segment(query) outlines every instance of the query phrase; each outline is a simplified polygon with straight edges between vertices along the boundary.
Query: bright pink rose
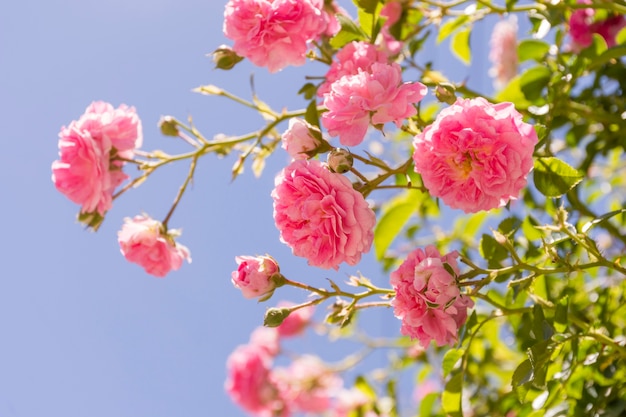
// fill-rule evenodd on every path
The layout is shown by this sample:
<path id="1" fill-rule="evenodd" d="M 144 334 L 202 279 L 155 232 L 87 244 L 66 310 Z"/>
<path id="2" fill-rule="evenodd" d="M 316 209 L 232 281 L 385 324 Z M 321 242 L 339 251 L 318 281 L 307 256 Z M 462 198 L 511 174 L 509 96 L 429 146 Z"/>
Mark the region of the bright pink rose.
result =
<path id="1" fill-rule="evenodd" d="M 314 312 L 314 307 L 310 306 L 292 311 L 276 329 L 281 337 L 289 337 L 296 336 L 302 333 L 309 325 Z M 277 307 L 289 307 L 294 304 L 287 302 L 280 302 Z"/>
<path id="2" fill-rule="evenodd" d="M 270 356 L 274 357 L 279 353 L 280 349 L 280 343 L 279 345 L 280 337 L 277 328 L 271 327 L 266 327 L 262 326 L 256 328 L 252 333 L 250 337 L 250 344 L 258 347 L 262 349 Z"/>
<path id="3" fill-rule="evenodd" d="M 353 41 L 345 45 L 336 55 L 336 59 L 331 65 L 325 77 L 325 81 L 318 88 L 317 93 L 319 97 L 323 97 L 325 93 L 329 92 L 333 83 L 342 77 L 348 75 L 354 75 L 358 74 L 360 70 L 369 71 L 373 63 L 388 63 L 389 59 L 386 53 L 379 50 L 376 46 L 369 43 Z"/>
<path id="4" fill-rule="evenodd" d="M 532 154 L 538 139 L 533 126 L 523 122 L 521 114 L 516 111 L 512 103 L 491 104 L 482 98 L 466 99 L 459 99 L 453 105 L 440 112 L 435 121 L 415 137 L 413 158 L 415 162 L 415 171 L 421 174 L 425 186 L 433 196 L 441 198 L 449 207 L 461 209 L 467 213 L 504 206 L 509 200 L 517 198 L 522 188 L 526 185 L 527 177 L 533 166 Z"/>
<path id="5" fill-rule="evenodd" d="M 311 125 L 303 119 L 293 118 L 289 122 L 289 128 L 282 134 L 282 146 L 289 154 L 294 159 L 307 159 L 310 157 L 306 153 L 313 151 L 320 146 L 321 141 L 312 135 L 311 130 L 314 130 L 321 135 L 321 133 L 318 128 Z"/>
<path id="6" fill-rule="evenodd" d="M 109 103 L 98 101 L 90 104 L 77 122 L 77 126 L 81 129 L 89 131 L 94 138 L 101 142 L 107 151 L 112 147 L 116 149 L 119 156 L 126 158 L 132 158 L 134 150 L 140 147 L 143 139 L 141 122 L 137 115 L 134 107 L 129 107 L 123 104 L 116 109 Z"/>
<path id="7" fill-rule="evenodd" d="M 455 251 L 442 256 L 434 246 L 430 245 L 423 249 L 417 249 L 409 254 L 407 258 L 396 271 L 391 273 L 391 284 L 396 292 L 396 296 L 392 302 L 395 316 L 402 320 L 401 333 L 419 341 L 426 348 L 432 339 L 440 346 L 454 344 L 457 339 L 458 330 L 464 323 L 467 317 L 467 308 L 473 307 L 473 301 L 468 297 L 461 294 L 455 280 L 459 273 L 456 259 L 459 254 Z M 446 264 L 454 271 L 455 275 L 451 275 L 446 268 Z"/>
<path id="8" fill-rule="evenodd" d="M 255 345 L 242 345 L 232 352 L 227 361 L 227 379 L 225 383 L 225 389 L 234 402 L 255 416 L 264 417 L 273 417 L 287 415 L 270 369 L 272 364 L 271 357 L 261 348 Z"/>
<path id="9" fill-rule="evenodd" d="M 595 11 L 593 8 L 575 9 L 570 17 L 569 24 L 569 32 L 572 43 L 571 47 L 574 52 L 579 52 L 583 49 L 589 47 L 593 41 L 593 34 L 600 34 L 606 42 L 608 47 L 612 47 L 616 45 L 616 36 L 619 31 L 626 26 L 626 18 L 622 15 L 613 15 L 604 20 L 595 21 Z M 591 0 L 578 0 L 578 4 L 591 4 Z"/>
<path id="10" fill-rule="evenodd" d="M 285 402 L 291 410 L 309 413 L 320 413 L 329 410 L 331 406 L 331 401 L 343 384 L 343 380 L 317 357 L 309 355 L 305 355 L 295 359 L 288 368 L 279 368 L 275 370 L 275 376 Z"/>
<path id="11" fill-rule="evenodd" d="M 399 128 L 405 119 L 415 115 L 417 111 L 413 104 L 419 102 L 427 92 L 427 87 L 419 82 L 413 83 L 402 83 L 401 67 L 397 64 L 391 64 L 373 63 L 369 72 L 361 70 L 355 75 L 345 76 L 334 82 L 331 86 L 331 91 L 324 95 L 324 105 L 329 111 L 322 114 L 322 122 L 331 136 L 338 136 L 341 143 L 346 146 L 355 146 L 362 142 L 370 123 L 379 128 L 386 122 L 394 122 Z"/>
<path id="12" fill-rule="evenodd" d="M 280 274 L 277 262 L 271 256 L 239 256 L 235 258 L 239 266 L 237 270 L 232 272 L 231 279 L 234 286 L 240 289 L 245 298 L 251 298 L 260 297 L 268 295 L 274 291 L 276 284 L 272 277 Z"/>
<path id="13" fill-rule="evenodd" d="M 353 265 L 359 263 L 362 253 L 369 251 L 373 238 L 373 228 L 375 224 L 375 215 L 361 194 L 353 189 L 351 182 L 341 174 L 331 173 L 319 160 L 295 160 L 282 171 L 276 178 L 272 195 L 274 202 L 274 217 L 282 241 L 292 248 L 295 255 L 307 258 L 309 264 L 327 269 L 331 268 L 338 269 L 339 264 L 343 262 Z"/>
<path id="14" fill-rule="evenodd" d="M 494 78 L 494 83 L 497 88 L 501 88 L 517 75 L 518 58 L 517 51 L 517 21 L 514 16 L 506 20 L 500 20 L 494 27 L 490 41 L 490 48 L 489 58 L 493 65 L 489 71 L 489 75 Z"/>
<path id="15" fill-rule="evenodd" d="M 226 5 L 223 29 L 225 36 L 234 41 L 233 49 L 240 55 L 246 57 L 255 65 L 267 67 L 270 72 L 276 72 L 289 65 L 303 65 L 306 60 L 306 52 L 310 41 L 318 37 L 326 28 L 326 23 L 318 4 L 319 0 L 230 0 Z"/>
<path id="16" fill-rule="evenodd" d="M 191 261 L 189 250 L 184 246 L 175 242 L 174 237 L 177 233 L 172 231 L 168 233 L 161 222 L 155 220 L 145 216 L 136 216 L 132 218 L 126 218 L 125 222 L 118 234 L 118 242 L 122 253 L 128 261 L 138 264 L 144 268 L 147 273 L 159 277 L 163 277 L 172 270 L 177 270 L 181 267 L 183 260 Z"/>
<path id="17" fill-rule="evenodd" d="M 112 177 L 109 167 L 109 154 L 102 149 L 99 142 L 94 139 L 88 131 L 78 129 L 74 121 L 69 127 L 63 128 L 59 134 L 59 160 L 52 162 L 52 179 L 57 189 L 72 201 L 81 205 L 81 213 L 97 212 L 102 215 L 112 206 L 112 193 L 119 180 L 123 180 L 126 176 L 119 171 Z"/>

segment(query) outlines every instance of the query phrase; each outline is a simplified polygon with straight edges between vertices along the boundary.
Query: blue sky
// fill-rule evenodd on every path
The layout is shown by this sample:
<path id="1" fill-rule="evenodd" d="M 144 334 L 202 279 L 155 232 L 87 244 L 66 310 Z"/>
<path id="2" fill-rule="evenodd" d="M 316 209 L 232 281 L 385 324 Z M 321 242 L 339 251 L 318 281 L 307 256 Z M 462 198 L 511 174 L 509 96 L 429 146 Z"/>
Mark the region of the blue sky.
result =
<path id="1" fill-rule="evenodd" d="M 288 248 L 280 244 L 272 217 L 271 191 L 274 176 L 288 160 L 282 150 L 272 157 L 262 180 L 253 179 L 250 169 L 231 185 L 230 174 L 233 159 L 210 156 L 200 162 L 194 183 L 169 225 L 184 229 L 180 241 L 191 249 L 193 262 L 162 280 L 146 275 L 140 267 L 128 263 L 120 254 L 115 236 L 124 218 L 144 212 L 163 219 L 187 170 L 187 165 L 165 168 L 141 187 L 118 200 L 99 231 L 92 234 L 74 221 L 78 207 L 56 191 L 51 181 L 50 165 L 57 156 L 57 135 L 61 126 L 78 117 L 93 99 L 135 106 L 144 127 L 144 149 L 183 150 L 183 145 L 160 135 L 156 124 L 162 114 L 184 119 L 191 114 L 197 126 L 209 137 L 218 133 L 241 134 L 261 127 L 261 117 L 227 101 L 193 94 L 191 89 L 202 84 L 215 84 L 248 97 L 250 73 L 254 73 L 259 96 L 278 108 L 286 105 L 293 109 L 304 105 L 295 94 L 303 82 L 303 70 L 291 68 L 273 76 L 244 62 L 231 72 L 217 72 L 207 54 L 226 41 L 221 33 L 224 2 L 212 0 L 26 0 L 6 3 L 0 16 L 0 102 L 4 158 L 0 168 L 2 230 L 0 288 L 0 417 L 95 417 L 244 416 L 223 391 L 226 357 L 238 344 L 246 342 L 252 329 L 261 323 L 266 304 L 244 299 L 229 281 L 235 255 L 269 253 L 279 260 L 283 272 L 290 278 L 313 282 L 331 278 L 341 281 L 359 269 L 382 286 L 388 283 L 369 255 L 360 266 L 336 273 L 306 268 L 303 260 L 293 258 Z M 345 351 L 311 333 L 294 348 L 314 346 L 321 356 L 336 360 Z M 370 325 L 384 333 L 397 331 L 399 325 L 388 309 L 371 314 Z M 288 292 L 274 296 L 277 301 L 284 298 L 303 299 L 304 293 Z M 484 45 L 483 56 L 488 38 L 483 35 L 472 41 Z M 484 58 L 474 70 L 486 74 Z M 454 61 L 461 74 L 470 72 Z"/>

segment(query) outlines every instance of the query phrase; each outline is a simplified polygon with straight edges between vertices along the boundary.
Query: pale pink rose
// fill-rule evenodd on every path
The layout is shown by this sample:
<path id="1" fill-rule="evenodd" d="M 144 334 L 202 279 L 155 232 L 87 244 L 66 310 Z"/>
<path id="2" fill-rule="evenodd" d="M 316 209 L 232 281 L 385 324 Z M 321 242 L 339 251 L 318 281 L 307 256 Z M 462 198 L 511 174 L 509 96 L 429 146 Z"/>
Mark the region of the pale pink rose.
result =
<path id="1" fill-rule="evenodd" d="M 336 35 L 340 31 L 341 27 L 340 23 L 336 16 L 341 15 L 349 17 L 347 11 L 341 7 L 337 5 L 335 1 L 327 2 L 323 0 L 317 0 L 317 7 L 322 11 L 322 15 L 326 24 L 326 28 L 322 34 L 323 35 L 330 38 Z"/>
<path id="2" fill-rule="evenodd" d="M 392 1 L 385 3 L 380 12 L 380 16 L 386 18 L 386 19 L 377 38 L 376 42 L 387 55 L 392 56 L 398 55 L 401 51 L 403 46 L 403 42 L 396 39 L 390 32 L 391 27 L 400 20 L 403 12 L 403 7 L 401 1 Z"/>
<path id="3" fill-rule="evenodd" d="M 75 122 L 72 122 L 68 128 L 63 127 L 59 135 L 59 160 L 52 162 L 52 179 L 56 188 L 73 202 L 81 205 L 81 213 L 89 213 L 96 212 L 102 215 L 111 208 L 113 189 L 127 177 L 121 171 L 111 172 L 108 152 L 104 150 L 99 142 L 93 138 L 88 131 L 78 129 Z"/>
<path id="4" fill-rule="evenodd" d="M 123 103 L 116 109 L 109 103 L 98 101 L 90 104 L 77 122 L 78 129 L 89 131 L 91 135 L 103 144 L 103 148 L 108 151 L 112 147 L 116 149 L 118 156 L 129 159 L 133 156 L 134 150 L 141 146 L 143 138 L 141 121 L 137 115 L 134 107 L 129 107 Z"/>
<path id="5" fill-rule="evenodd" d="M 518 60 L 517 49 L 517 19 L 513 16 L 506 20 L 500 20 L 494 27 L 490 40 L 490 48 L 489 59 L 493 64 L 489 71 L 489 75 L 494 78 L 494 85 L 498 88 L 502 88 L 513 78 L 517 75 Z"/>
<path id="6" fill-rule="evenodd" d="M 227 361 L 227 379 L 225 383 L 225 389 L 233 401 L 247 411 L 256 416 L 265 417 L 287 416 L 285 408 L 271 371 L 272 362 L 271 358 L 264 349 L 254 345 L 242 345 L 232 352 Z"/>
<path id="7" fill-rule="evenodd" d="M 149 217 L 143 216 L 136 216 L 132 218 L 126 218 L 124 224 L 118 234 L 118 241 L 121 252 L 128 261 L 139 264 L 147 273 L 159 277 L 163 277 L 172 270 L 177 270 L 181 267 L 183 260 L 191 261 L 189 250 L 174 240 L 174 233 L 166 231 L 162 223 Z"/>
<path id="8" fill-rule="evenodd" d="M 226 36 L 234 41 L 233 49 L 238 54 L 249 59 L 252 63 L 258 66 L 267 67 L 270 72 L 276 72 L 289 65 L 303 65 L 306 60 L 306 54 L 309 42 L 325 31 L 327 24 L 318 5 L 319 1 L 315 0 L 230 0 L 225 7 L 223 31 Z"/>
<path id="9" fill-rule="evenodd" d="M 468 297 L 461 294 L 456 283 L 456 278 L 459 274 L 457 261 L 458 253 L 455 251 L 442 256 L 435 246 L 430 245 L 423 249 L 419 248 L 409 254 L 404 262 L 391 275 L 391 284 L 396 292 L 395 297 L 392 302 L 395 316 L 402 320 L 401 333 L 414 339 L 418 339 L 421 345 L 426 348 L 432 339 L 440 346 L 454 344 L 457 339 L 458 330 L 464 323 L 467 317 L 467 308 L 473 307 L 473 301 Z M 451 275 L 446 268 L 445 263 L 453 271 L 455 275 Z"/>
<path id="10" fill-rule="evenodd" d="M 626 18 L 622 15 L 612 15 L 603 20 L 596 20 L 595 16 L 596 12 L 593 8 L 584 8 L 582 9 L 577 9 L 571 14 L 569 22 L 569 34 L 572 42 L 571 49 L 575 52 L 579 52 L 583 49 L 589 47 L 593 41 L 593 34 L 600 34 L 606 42 L 608 47 L 612 47 L 616 45 L 616 36 L 619 31 L 626 26 Z M 578 0 L 578 4 L 592 4 L 591 0 Z"/>
<path id="11" fill-rule="evenodd" d="M 320 413 L 330 409 L 332 401 L 338 391 L 342 388 L 343 380 L 317 357 L 309 355 L 305 355 L 294 360 L 288 368 L 277 368 L 274 373 L 284 400 L 291 410 L 309 413 Z"/>
<path id="12" fill-rule="evenodd" d="M 322 144 L 319 139 L 313 136 L 311 130 L 316 131 L 321 137 L 321 133 L 318 128 L 313 126 L 304 120 L 299 118 L 292 118 L 289 122 L 289 126 L 282 136 L 282 146 L 293 159 L 307 159 L 310 157 L 307 153 L 312 152 Z"/>
<path id="13" fill-rule="evenodd" d="M 270 356 L 275 356 L 279 353 L 280 349 L 280 343 L 279 345 L 280 337 L 277 328 L 267 327 L 262 326 L 256 328 L 252 333 L 250 337 L 250 344 L 258 347 L 264 350 Z"/>
<path id="14" fill-rule="evenodd" d="M 314 306 L 310 306 L 308 307 L 300 308 L 292 311 L 276 329 L 281 337 L 289 337 L 296 336 L 302 333 L 310 323 L 314 312 Z M 277 307 L 289 307 L 293 306 L 293 303 L 285 302 L 280 302 Z"/>
<path id="15" fill-rule="evenodd" d="M 307 258 L 310 265 L 326 269 L 333 268 L 337 270 L 342 261 L 355 266 L 360 260 L 362 253 L 369 251 L 373 238 L 373 228 L 375 224 L 375 215 L 361 194 L 353 189 L 351 182 L 341 174 L 331 173 L 319 160 L 295 160 L 276 177 L 274 189 L 272 195 L 274 202 L 274 217 L 276 225 L 280 232 L 281 241 L 291 247 L 294 255 Z"/>
<path id="16" fill-rule="evenodd" d="M 491 104 L 482 98 L 468 99 L 459 98 L 453 105 L 441 111 L 434 122 L 416 136 L 413 143 L 415 148 L 413 156 L 415 163 L 415 171 L 421 174 L 425 186 L 432 196 L 440 198 L 450 207 L 461 209 L 467 213 L 500 207 L 517 198 L 521 189 L 527 184 L 527 176 L 533 166 L 533 150 L 538 141 L 537 135 L 532 125 L 523 122 L 521 114 L 516 111 L 512 103 Z"/>
<path id="17" fill-rule="evenodd" d="M 280 274 L 279 267 L 276 261 L 270 256 L 239 256 L 235 258 L 239 268 L 231 273 L 231 280 L 234 286 L 240 289 L 245 298 L 252 298 L 265 296 L 270 294 L 275 289 L 276 283 L 272 278 Z"/>
<path id="18" fill-rule="evenodd" d="M 422 99 L 427 92 L 427 87 L 419 82 L 413 83 L 402 83 L 401 67 L 395 63 L 391 64 L 373 63 L 368 73 L 360 69 L 357 75 L 345 76 L 332 83 L 330 92 L 324 95 L 324 106 L 329 110 L 322 115 L 322 123 L 328 130 L 330 136 L 339 136 L 340 143 L 346 146 L 355 146 L 362 142 L 370 124 L 380 128 L 387 122 L 394 122 L 399 128 L 405 119 L 415 115 L 417 111 L 414 105 Z"/>
<path id="19" fill-rule="evenodd" d="M 330 92 L 331 85 L 340 78 L 347 75 L 354 75 L 358 74 L 360 70 L 369 71 L 373 63 L 389 63 L 388 55 L 370 43 L 353 41 L 347 44 L 338 52 L 325 77 L 325 81 L 318 87 L 317 93 L 319 97 L 323 97 L 325 93 Z"/>

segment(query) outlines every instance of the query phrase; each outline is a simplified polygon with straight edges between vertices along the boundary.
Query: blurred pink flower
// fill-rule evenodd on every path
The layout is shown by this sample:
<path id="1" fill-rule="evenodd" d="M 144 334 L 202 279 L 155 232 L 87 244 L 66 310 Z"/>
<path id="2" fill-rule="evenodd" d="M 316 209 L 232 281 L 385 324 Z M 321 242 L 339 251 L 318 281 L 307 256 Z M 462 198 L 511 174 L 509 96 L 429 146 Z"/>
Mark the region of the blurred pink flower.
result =
<path id="1" fill-rule="evenodd" d="M 331 412 L 331 417 L 349 417 L 354 410 L 369 403 L 371 400 L 364 392 L 356 388 L 349 389 L 342 389 L 337 391 L 337 397 Z"/>
<path id="2" fill-rule="evenodd" d="M 616 45 L 616 36 L 619 31 L 626 26 L 626 18 L 622 15 L 613 15 L 603 20 L 595 20 L 595 10 L 592 8 L 584 8 L 582 9 L 577 9 L 571 14 L 569 22 L 569 32 L 572 43 L 571 47 L 574 52 L 579 52 L 583 49 L 588 47 L 592 44 L 593 38 L 593 34 L 600 34 L 605 40 L 608 47 L 612 47 Z M 578 4 L 591 4 L 591 0 L 578 0 Z"/>
<path id="3" fill-rule="evenodd" d="M 274 204 L 274 217 L 276 225 L 280 232 L 281 241 L 291 247 L 294 255 L 307 258 L 310 265 L 326 269 L 332 268 L 337 269 L 343 261 L 353 266 L 359 262 L 362 253 L 369 251 L 373 238 L 373 228 L 375 224 L 375 215 L 361 194 L 353 189 L 351 182 L 341 174 L 331 173 L 319 160 L 295 160 L 282 171 L 275 179 L 275 187 L 272 193 Z"/>
<path id="4" fill-rule="evenodd" d="M 311 125 L 303 119 L 297 118 L 292 118 L 289 122 L 289 126 L 282 136 L 282 146 L 293 159 L 308 159 L 310 156 L 306 153 L 313 151 L 321 145 L 321 141 L 312 135 L 311 130 L 321 133 L 318 128 Z"/>
<path id="5" fill-rule="evenodd" d="M 453 105 L 441 111 L 434 122 L 416 136 L 413 143 L 415 148 L 413 156 L 415 163 L 415 171 L 421 174 L 425 186 L 432 196 L 441 198 L 449 207 L 461 209 L 467 213 L 504 206 L 509 200 L 517 198 L 521 189 L 527 184 L 527 176 L 533 166 L 532 154 L 538 139 L 533 126 L 522 121 L 522 115 L 516 111 L 512 103 L 491 104 L 482 98 L 468 99 L 459 98 Z"/>
<path id="6" fill-rule="evenodd" d="M 415 339 L 419 339 L 421 345 L 426 348 L 432 339 L 440 346 L 454 344 L 457 339 L 458 330 L 464 323 L 467 317 L 467 308 L 473 307 L 473 301 L 468 297 L 461 294 L 456 283 L 456 276 L 451 275 L 446 268 L 446 264 L 454 271 L 455 275 L 460 275 L 456 259 L 459 254 L 455 251 L 442 256 L 435 246 L 430 245 L 423 249 L 419 248 L 410 253 L 398 269 L 391 273 L 391 284 L 396 292 L 395 297 L 392 302 L 395 316 L 402 320 L 401 333 Z"/>
<path id="7" fill-rule="evenodd" d="M 402 83 L 401 67 L 397 64 L 373 63 L 368 72 L 359 70 L 357 75 L 344 76 L 332 84 L 330 92 L 324 95 L 324 106 L 329 110 L 322 115 L 322 122 L 331 136 L 338 136 L 341 143 L 346 146 L 355 146 L 362 142 L 370 124 L 380 128 L 387 122 L 394 122 L 399 128 L 405 119 L 416 114 L 416 110 L 413 104 L 419 102 L 427 92 L 427 87 L 419 82 L 413 83 Z"/>
<path id="8" fill-rule="evenodd" d="M 518 60 L 517 49 L 517 33 L 518 29 L 516 16 L 512 16 L 508 19 L 499 21 L 494 27 L 490 41 L 490 48 L 489 58 L 493 65 L 489 71 L 489 75 L 494 78 L 494 85 L 498 88 L 502 88 L 513 78 L 517 75 Z"/>
<path id="9" fill-rule="evenodd" d="M 270 72 L 276 72 L 289 65 L 303 65 L 306 60 L 306 52 L 310 41 L 316 38 L 326 30 L 327 23 L 320 9 L 320 2 L 316 0 L 230 0 L 225 7 L 223 31 L 226 36 L 234 41 L 233 49 L 238 54 L 249 59 L 252 63 L 258 66 L 267 67 Z"/>
<path id="10" fill-rule="evenodd" d="M 250 344 L 258 347 L 262 349 L 270 356 L 275 356 L 279 353 L 280 347 L 280 337 L 277 328 L 271 327 L 266 327 L 262 326 L 256 328 L 252 333 L 250 337 Z"/>
<path id="11" fill-rule="evenodd" d="M 317 356 L 305 355 L 294 360 L 288 368 L 277 368 L 274 373 L 284 400 L 288 405 L 289 409 L 309 413 L 320 413 L 329 410 L 334 397 L 343 384 L 342 379 L 322 362 Z"/>
<path id="12" fill-rule="evenodd" d="M 280 273 L 278 264 L 271 256 L 237 256 L 235 259 L 238 264 L 238 269 L 231 274 L 231 280 L 234 286 L 240 289 L 245 298 L 249 298 L 262 297 L 270 294 L 275 289 L 276 285 L 272 278 Z"/>
<path id="13" fill-rule="evenodd" d="M 340 23 L 336 16 L 341 15 L 349 17 L 347 11 L 341 7 L 337 5 L 335 1 L 326 2 L 323 0 L 316 0 L 318 8 L 322 11 L 322 15 L 326 24 L 326 28 L 323 33 L 323 35 L 329 37 L 329 38 L 334 36 L 340 31 L 341 27 Z"/>
<path id="14" fill-rule="evenodd" d="M 233 401 L 247 411 L 258 417 L 268 417 L 287 416 L 288 412 L 285 408 L 271 371 L 272 360 L 265 350 L 255 345 L 242 345 L 232 352 L 227 361 L 227 379 L 225 383 L 225 389 Z"/>
<path id="15" fill-rule="evenodd" d="M 289 337 L 296 336 L 302 333 L 310 323 L 314 312 L 314 306 L 310 306 L 308 307 L 300 308 L 291 312 L 276 329 L 281 337 Z M 280 302 L 277 307 L 289 307 L 293 305 L 293 303 L 287 302 Z"/>
<path id="16" fill-rule="evenodd" d="M 379 50 L 376 46 L 369 43 L 353 41 L 345 45 L 336 55 L 336 59 L 331 65 L 325 77 L 325 81 L 318 87 L 317 93 L 319 97 L 323 97 L 325 93 L 329 92 L 333 83 L 342 77 L 348 75 L 355 75 L 359 73 L 359 70 L 369 71 L 370 67 L 375 63 L 388 63 L 388 58 L 387 54 Z"/>
<path id="17" fill-rule="evenodd" d="M 390 29 L 395 23 L 399 21 L 402 16 L 403 10 L 402 2 L 393 0 L 384 4 L 380 12 L 380 16 L 387 19 L 383 25 L 376 41 L 376 44 L 380 45 L 382 50 L 389 56 L 395 56 L 401 52 L 403 44 L 403 42 L 398 40 L 390 33 Z"/>
<path id="18" fill-rule="evenodd" d="M 177 270 L 181 267 L 183 260 L 191 261 L 189 250 L 184 246 L 176 243 L 172 232 L 168 233 L 161 222 L 145 216 L 136 216 L 132 218 L 126 218 L 124 224 L 118 234 L 118 242 L 122 253 L 128 261 L 138 264 L 144 268 L 147 273 L 159 277 L 163 277 L 172 270 Z"/>

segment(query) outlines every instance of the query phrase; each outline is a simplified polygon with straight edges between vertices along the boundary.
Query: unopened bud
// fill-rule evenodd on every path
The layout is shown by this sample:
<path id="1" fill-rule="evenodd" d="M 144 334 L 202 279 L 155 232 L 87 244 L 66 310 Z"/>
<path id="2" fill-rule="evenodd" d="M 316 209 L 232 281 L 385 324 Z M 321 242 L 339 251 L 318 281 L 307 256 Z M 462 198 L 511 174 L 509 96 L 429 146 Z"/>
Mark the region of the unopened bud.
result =
<path id="1" fill-rule="evenodd" d="M 179 135 L 178 125 L 174 118 L 170 116 L 163 116 L 159 121 L 158 125 L 160 129 L 162 134 L 166 136 L 173 136 L 175 137 Z"/>
<path id="2" fill-rule="evenodd" d="M 456 101 L 455 87 L 449 83 L 439 83 L 435 90 L 435 94 L 438 100 L 442 102 L 446 103 L 450 105 L 454 104 Z"/>
<path id="3" fill-rule="evenodd" d="M 215 64 L 215 68 L 224 70 L 228 70 L 232 69 L 235 65 L 243 59 L 240 55 L 239 57 L 236 52 L 231 48 L 226 45 L 222 45 L 212 53 L 212 57 Z"/>
<path id="4" fill-rule="evenodd" d="M 327 158 L 327 162 L 329 167 L 332 172 L 339 173 L 343 174 L 351 169 L 353 165 L 353 157 L 349 151 L 345 149 L 339 148 L 335 148 L 334 150 L 330 151 Z"/>
<path id="5" fill-rule="evenodd" d="M 278 308 L 270 308 L 266 311 L 264 319 L 264 326 L 269 327 L 277 327 L 281 325 L 284 320 L 288 317 L 292 310 L 286 307 Z"/>

